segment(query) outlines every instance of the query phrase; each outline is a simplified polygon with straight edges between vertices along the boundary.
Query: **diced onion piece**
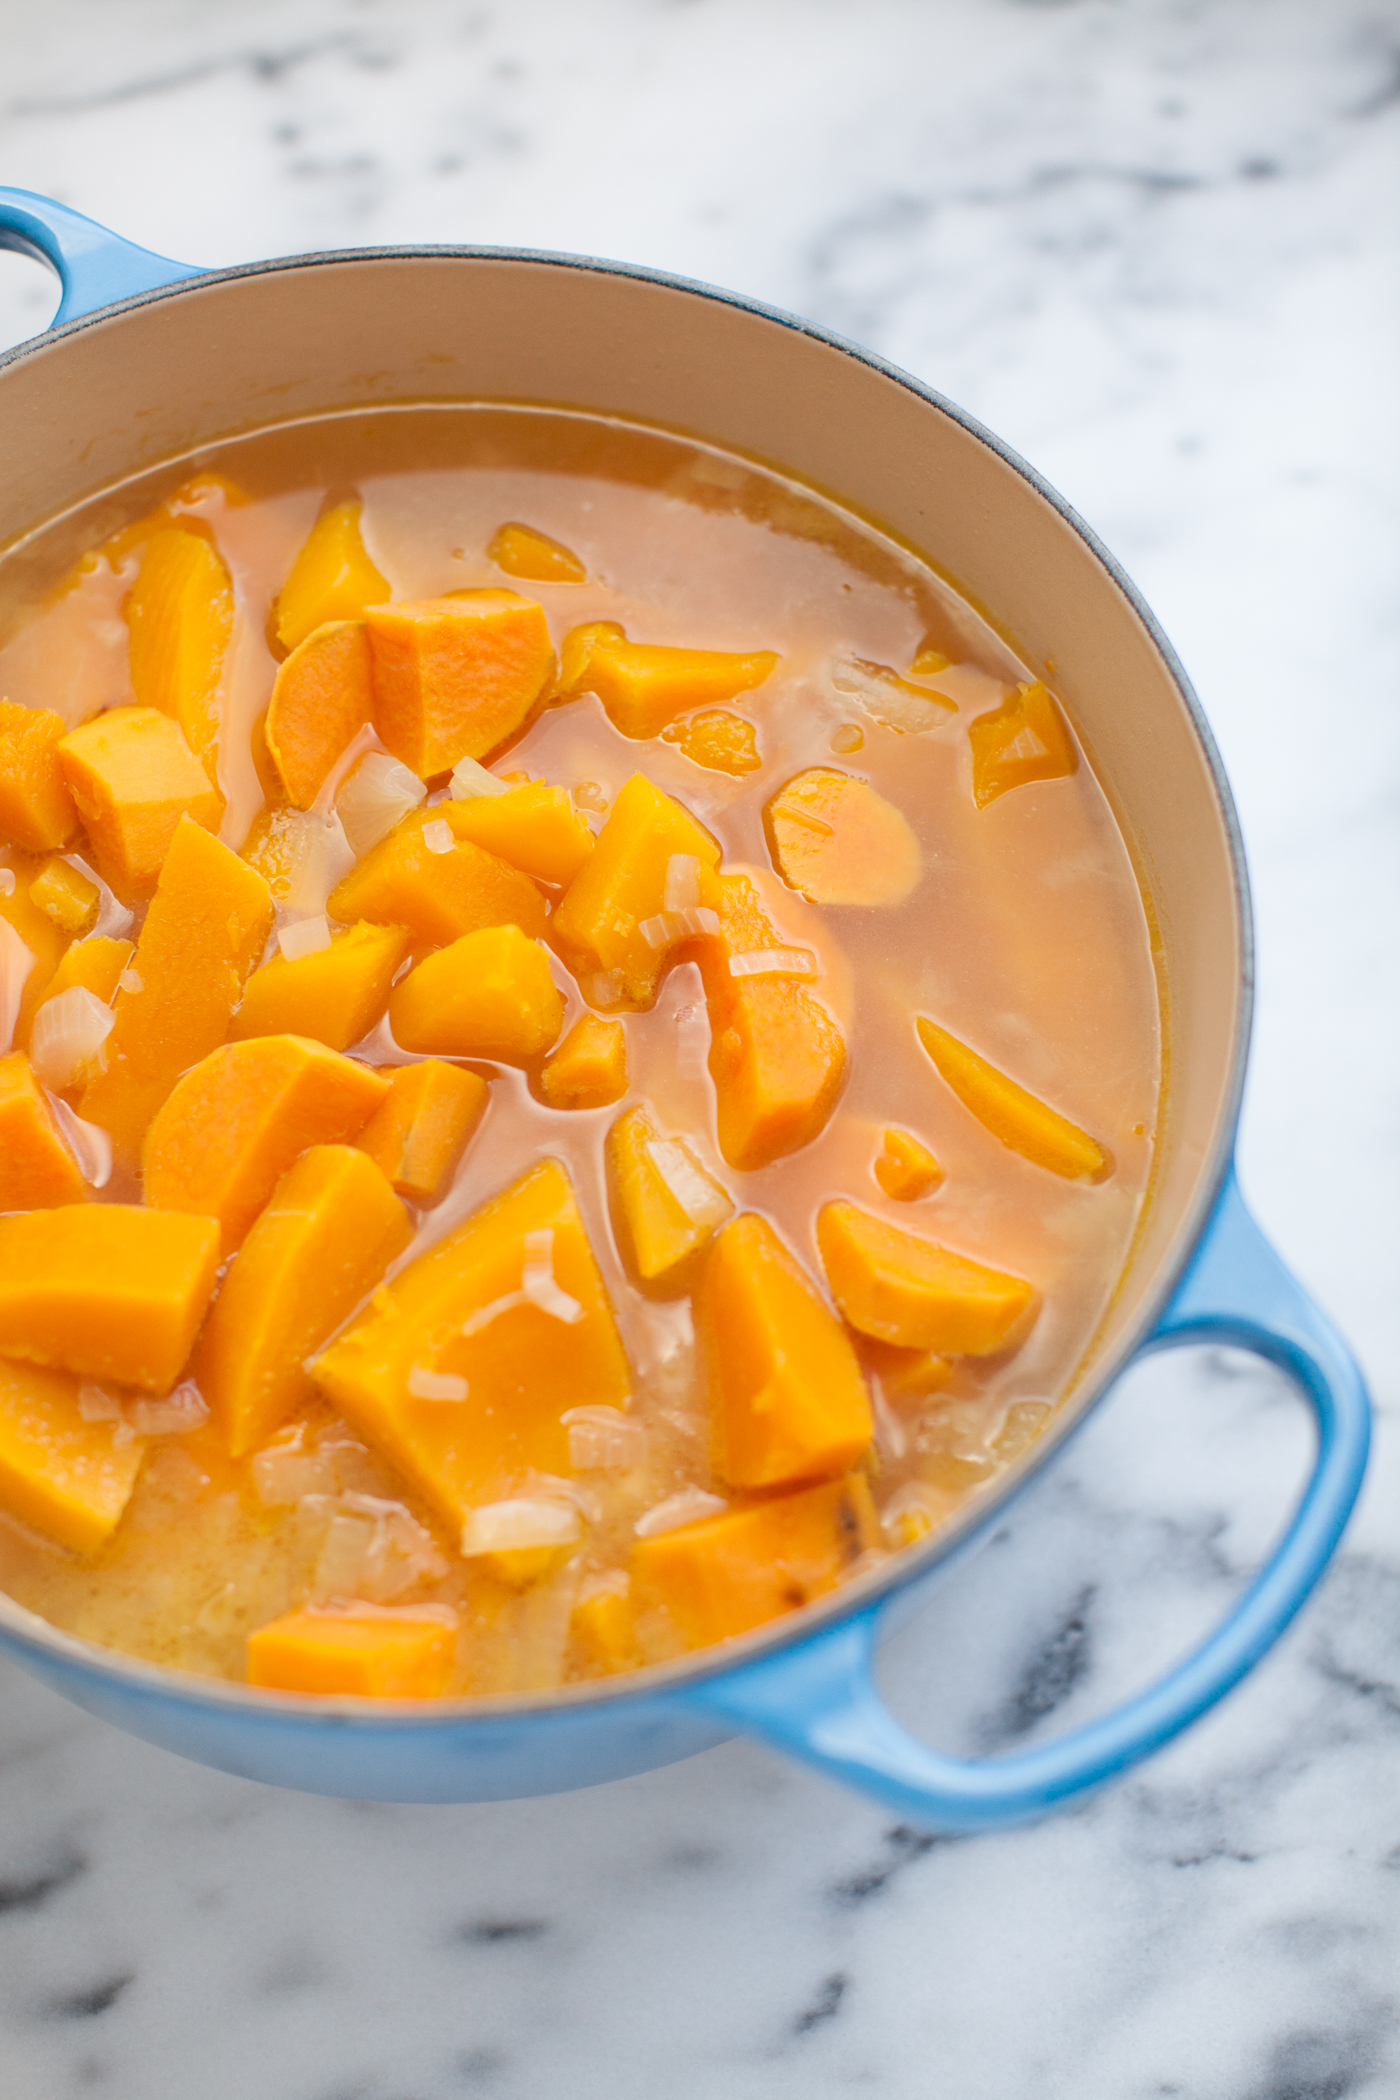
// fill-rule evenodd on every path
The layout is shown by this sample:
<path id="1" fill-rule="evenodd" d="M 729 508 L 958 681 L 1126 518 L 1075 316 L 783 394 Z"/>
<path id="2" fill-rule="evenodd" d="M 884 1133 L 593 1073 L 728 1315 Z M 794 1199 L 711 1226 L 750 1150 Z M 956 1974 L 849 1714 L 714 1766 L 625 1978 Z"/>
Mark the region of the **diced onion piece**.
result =
<path id="1" fill-rule="evenodd" d="M 45 1001 L 36 1012 L 31 1032 L 29 1057 L 36 1075 L 44 1086 L 58 1091 L 68 1086 L 98 1058 L 116 1019 L 110 1007 L 85 988 L 74 987 Z"/>
<path id="2" fill-rule="evenodd" d="M 94 1189 L 104 1188 L 111 1177 L 114 1156 L 112 1140 L 106 1130 L 81 1118 L 59 1097 L 48 1095 L 50 1109 L 68 1142 L 84 1177 Z"/>
<path id="3" fill-rule="evenodd" d="M 527 1302 L 523 1292 L 518 1290 L 498 1297 L 469 1316 L 460 1331 L 463 1338 L 468 1338 L 487 1327 L 503 1314 Z"/>
<path id="4" fill-rule="evenodd" d="M 324 912 L 286 925 L 278 931 L 277 940 L 282 956 L 290 962 L 327 949 L 332 945 L 328 916 Z"/>
<path id="5" fill-rule="evenodd" d="M 14 871 L 8 868 L 0 868 L 0 895 L 8 896 L 14 894 L 16 887 L 16 877 Z"/>
<path id="6" fill-rule="evenodd" d="M 473 758 L 462 758 L 453 770 L 450 783 L 450 794 L 453 799 L 470 799 L 486 796 L 495 797 L 510 792 L 510 784 L 494 775 Z"/>
<path id="7" fill-rule="evenodd" d="M 369 852 L 408 812 L 418 807 L 427 795 L 426 785 L 406 765 L 384 753 L 375 752 L 364 758 L 336 797 L 335 809 L 350 847 L 358 858 Z"/>
<path id="8" fill-rule="evenodd" d="M 551 1498 L 519 1498 L 480 1506 L 469 1512 L 463 1526 L 461 1548 L 464 1557 L 544 1547 L 551 1548 L 572 1544 L 582 1536 L 580 1513 L 569 1503 Z"/>
<path id="9" fill-rule="evenodd" d="M 282 902 L 282 915 L 291 921 L 324 914 L 331 891 L 355 864 L 357 856 L 351 847 L 338 812 L 328 817 L 310 812 L 286 812 L 284 818 L 287 828 L 284 834 L 288 847 L 288 891 Z"/>
<path id="10" fill-rule="evenodd" d="M 663 908 L 666 913 L 679 913 L 699 906 L 699 858 L 686 854 L 674 854 L 668 858 L 663 889 Z"/>
<path id="11" fill-rule="evenodd" d="M 370 1595 L 385 1602 L 420 1580 L 439 1580 L 448 1573 L 448 1563 L 432 1534 L 399 1502 L 350 1491 L 340 1497 L 341 1507 L 352 1515 L 370 1519 L 374 1529 L 361 1575 L 361 1587 Z"/>
<path id="12" fill-rule="evenodd" d="M 813 978 L 819 974 L 815 959 L 811 952 L 794 948 L 774 947 L 729 956 L 728 973 L 733 978 L 752 976 L 779 976 Z"/>
<path id="13" fill-rule="evenodd" d="M 134 912 L 118 900 L 110 888 L 84 858 L 75 854 L 63 856 L 67 864 L 95 885 L 99 893 L 99 906 L 97 916 L 90 930 L 90 937 L 122 937 L 128 932 L 134 922 Z"/>
<path id="14" fill-rule="evenodd" d="M 654 1537 L 723 1512 L 728 1506 L 723 1498 L 692 1486 L 680 1490 L 645 1512 L 634 1524 L 634 1533 L 640 1537 Z"/>
<path id="15" fill-rule="evenodd" d="M 692 906 L 682 910 L 669 910 L 639 922 L 638 930 L 651 948 L 662 949 L 688 937 L 717 934 L 719 930 L 719 914 L 711 907 Z M 689 856 L 672 856 L 673 860 Z"/>
<path id="16" fill-rule="evenodd" d="M 885 1398 L 876 1380 L 871 1396 L 876 1446 L 881 1457 L 893 1463 L 905 1455 L 908 1443 L 908 1433 L 904 1423 Z"/>
<path id="17" fill-rule="evenodd" d="M 605 816 L 609 806 L 609 796 L 599 784 L 590 780 L 581 782 L 576 787 L 573 793 L 573 798 L 577 808 Z"/>
<path id="18" fill-rule="evenodd" d="M 585 1579 L 579 1586 L 577 1601 L 581 1603 L 612 1595 L 626 1597 L 630 1592 L 630 1577 L 624 1570 L 614 1569 L 601 1571 Z"/>
<path id="19" fill-rule="evenodd" d="M 645 1464 L 648 1446 L 647 1433 L 643 1426 L 615 1409 L 601 1406 L 586 1406 L 567 1410 L 561 1418 L 568 1431 L 570 1465 L 579 1471 L 628 1471 Z"/>
<path id="20" fill-rule="evenodd" d="M 127 968 L 119 975 L 118 982 L 119 988 L 131 994 L 140 993 L 144 988 L 144 983 L 138 972 L 133 968 Z"/>
<path id="21" fill-rule="evenodd" d="M 696 1167 L 680 1144 L 669 1138 L 648 1141 L 645 1149 L 649 1159 L 689 1219 L 695 1224 L 717 1226 L 728 1218 L 733 1207 L 728 1198 Z"/>
<path id="22" fill-rule="evenodd" d="M 435 819 L 424 825 L 421 834 L 424 846 L 435 855 L 444 855 L 452 851 L 456 840 L 451 828 L 444 819 Z"/>
<path id="23" fill-rule="evenodd" d="M 79 1387 L 78 1404 L 80 1418 L 86 1422 L 121 1421 L 123 1417 L 122 1404 L 119 1398 L 96 1383 L 84 1383 Z"/>
<path id="24" fill-rule="evenodd" d="M 0 1054 L 7 1054 L 11 1049 L 25 983 L 36 964 L 36 958 L 7 919 L 0 919 Z"/>
<path id="25" fill-rule="evenodd" d="M 606 1010 L 619 1000 L 624 990 L 624 979 L 619 971 L 593 973 L 580 981 L 584 996 L 590 1005 Z"/>
<path id="26" fill-rule="evenodd" d="M 586 1523 L 597 1524 L 602 1520 L 602 1507 L 595 1492 L 576 1479 L 552 1474 L 527 1467 L 518 1484 L 518 1493 L 521 1498 L 565 1501 L 575 1506 Z"/>
<path id="27" fill-rule="evenodd" d="M 126 1420 L 134 1434 L 144 1437 L 188 1434 L 209 1419 L 209 1407 L 194 1382 L 187 1379 L 164 1398 L 134 1399 L 126 1403 L 124 1411 Z"/>
<path id="28" fill-rule="evenodd" d="M 335 1469 L 330 1457 L 321 1453 L 305 1453 L 286 1444 L 269 1446 L 253 1456 L 251 1467 L 259 1499 L 266 1506 L 292 1506 L 311 1494 L 329 1495 L 334 1492 L 336 1484 Z"/>
<path id="29" fill-rule="evenodd" d="M 469 1395 L 469 1385 L 467 1379 L 459 1374 L 437 1372 L 426 1366 L 414 1365 L 410 1370 L 406 1381 L 409 1394 L 413 1397 L 427 1401 L 452 1403 L 465 1401 Z"/>
<path id="30" fill-rule="evenodd" d="M 367 1518 L 346 1513 L 336 1507 L 327 1524 L 311 1585 L 311 1601 L 319 1603 L 333 1597 L 352 1597 L 361 1587 L 366 1558 L 374 1538 L 374 1522 Z"/>
<path id="31" fill-rule="evenodd" d="M 907 1482 L 893 1493 L 880 1512 L 880 1521 L 886 1544 L 896 1548 L 908 1544 L 941 1522 L 954 1505 L 952 1500 L 931 1485 L 917 1480 Z"/>
<path id="32" fill-rule="evenodd" d="M 886 726 L 903 732 L 924 733 L 947 722 L 956 704 L 931 691 L 927 696 L 905 684 L 898 675 L 885 667 L 854 660 L 833 665 L 830 682 L 838 694 L 854 699 L 866 713 Z"/>
<path id="33" fill-rule="evenodd" d="M 556 1319 L 566 1324 L 574 1324 L 585 1316 L 583 1306 L 559 1286 L 553 1274 L 553 1228 L 546 1228 L 524 1234 L 525 1256 L 520 1290 L 523 1298 Z"/>
<path id="34" fill-rule="evenodd" d="M 385 749 L 371 723 L 364 723 L 358 730 L 325 775 L 315 798 L 310 807 L 315 814 L 325 816 L 335 805 L 337 790 L 360 758 L 370 752 L 384 753 Z"/>

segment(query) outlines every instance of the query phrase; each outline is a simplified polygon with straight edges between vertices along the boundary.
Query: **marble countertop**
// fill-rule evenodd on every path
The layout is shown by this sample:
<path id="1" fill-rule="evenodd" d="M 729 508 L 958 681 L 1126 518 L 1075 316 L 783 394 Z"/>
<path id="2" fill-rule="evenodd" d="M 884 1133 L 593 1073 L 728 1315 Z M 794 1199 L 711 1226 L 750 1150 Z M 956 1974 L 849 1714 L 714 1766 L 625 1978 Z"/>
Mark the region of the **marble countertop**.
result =
<path id="1" fill-rule="evenodd" d="M 0 1665 L 0 2086 L 8 2100 L 332 2100 L 759 2099 L 865 2091 L 894 2100 L 1385 2100 L 1400 2093 L 1400 1546 L 1397 1542 L 1397 890 L 1400 886 L 1398 207 L 1400 200 L 1400 11 L 1393 0 L 1021 0 L 519 0 L 512 7 L 425 0 L 61 0 L 23 10 L 11 0 L 0 59 L 0 181 L 50 192 L 159 252 L 215 263 L 354 242 L 483 240 L 605 253 L 729 284 L 869 342 L 984 418 L 1065 491 L 1142 585 L 1196 680 L 1235 782 L 1257 890 L 1261 999 L 1240 1156 L 1245 1189 L 1282 1251 L 1352 1336 L 1375 1384 L 1378 1458 L 1332 1575 L 1271 1659 L 1209 1720 L 1134 1776 L 1068 1815 L 1006 1837 L 932 1841 L 748 1743 L 596 1792 L 486 1808 L 383 1808 L 281 1794 L 197 1768 L 112 1732 Z M 1269 1541 L 1307 1457 L 1301 1411 L 1272 1372 L 1219 1351 L 1144 1368 L 889 1654 L 884 1676 L 899 1714 L 951 1749 L 1028 1741 L 1099 1711 L 1203 1631 Z M 55 297 L 42 271 L 0 255 L 0 341 L 43 326 Z"/>

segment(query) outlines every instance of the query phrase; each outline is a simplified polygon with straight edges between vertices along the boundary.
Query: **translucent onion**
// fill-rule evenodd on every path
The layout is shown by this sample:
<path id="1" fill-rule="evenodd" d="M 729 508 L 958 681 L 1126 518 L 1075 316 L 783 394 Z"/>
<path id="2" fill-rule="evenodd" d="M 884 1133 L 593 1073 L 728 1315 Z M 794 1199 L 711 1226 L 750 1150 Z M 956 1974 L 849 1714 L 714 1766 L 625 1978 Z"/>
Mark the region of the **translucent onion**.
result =
<path id="1" fill-rule="evenodd" d="M 469 1512 L 463 1526 L 461 1548 L 464 1558 L 489 1553 L 571 1545 L 582 1536 L 582 1523 L 577 1509 L 567 1502 L 550 1498 L 518 1498 L 477 1507 Z"/>
<path id="2" fill-rule="evenodd" d="M 444 855 L 451 852 L 456 842 L 450 826 L 444 819 L 434 819 L 423 826 L 420 834 L 424 845 L 428 851 L 436 855 Z"/>
<path id="3" fill-rule="evenodd" d="M 44 1086 L 58 1092 L 71 1085 L 104 1054 L 102 1047 L 116 1020 L 111 1008 L 84 987 L 73 987 L 45 1001 L 36 1012 L 31 1031 L 29 1057 L 36 1076 Z"/>
<path id="4" fill-rule="evenodd" d="M 753 976 L 777 976 L 814 978 L 819 974 L 815 959 L 811 952 L 793 948 L 773 947 L 730 956 L 728 962 L 728 974 L 734 978 Z"/>
<path id="5" fill-rule="evenodd" d="M 553 1274 L 553 1252 L 554 1232 L 551 1227 L 524 1234 L 524 1261 L 521 1285 L 521 1297 L 564 1324 L 574 1324 L 585 1316 L 583 1306 L 559 1286 Z"/>
<path id="6" fill-rule="evenodd" d="M 946 723 L 957 704 L 932 690 L 924 691 L 909 685 L 888 667 L 855 660 L 833 665 L 829 676 L 836 693 L 854 700 L 866 713 L 886 726 L 907 733 L 925 733 Z"/>
<path id="7" fill-rule="evenodd" d="M 569 1462 L 576 1470 L 624 1472 L 645 1464 L 648 1448 L 647 1433 L 643 1426 L 615 1409 L 601 1406 L 583 1406 L 566 1411 L 561 1418 L 568 1431 Z"/>
<path id="8" fill-rule="evenodd" d="M 12 868 L 0 868 L 0 895 L 7 896 L 14 895 L 16 888 L 16 877 Z"/>
<path id="9" fill-rule="evenodd" d="M 25 984 L 36 963 L 35 957 L 7 919 L 0 919 L 0 1054 L 6 1054 L 11 1050 Z"/>
<path id="10" fill-rule="evenodd" d="M 61 1099 L 53 1095 L 47 1095 L 49 1106 L 77 1161 L 84 1177 L 95 1190 L 105 1187 L 111 1176 L 114 1156 L 112 1141 L 106 1130 L 81 1118 Z"/>
<path id="11" fill-rule="evenodd" d="M 277 934 L 278 945 L 284 958 L 291 961 L 328 949 L 333 944 L 327 915 L 323 913 L 296 921 L 281 928 Z"/>
<path id="12" fill-rule="evenodd" d="M 89 931 L 89 937 L 122 937 L 128 932 L 134 921 L 134 912 L 118 900 L 110 888 L 84 858 L 75 854 L 63 856 L 67 864 L 95 885 L 99 893 L 99 906 L 96 919 Z"/>
<path id="13" fill-rule="evenodd" d="M 456 1403 L 465 1401 L 469 1395 L 469 1386 L 466 1378 L 458 1374 L 436 1372 L 427 1366 L 413 1365 L 406 1380 L 408 1393 L 415 1398 L 435 1402 Z"/>
<path id="14" fill-rule="evenodd" d="M 140 993 L 144 988 L 144 983 L 138 972 L 133 968 L 128 967 L 120 974 L 118 980 L 119 988 L 131 994 Z"/>
<path id="15" fill-rule="evenodd" d="M 451 775 L 450 792 L 453 799 L 470 799 L 486 796 L 495 797 L 510 792 L 511 784 L 498 778 L 472 758 L 465 758 L 458 762 Z"/>
<path id="16" fill-rule="evenodd" d="M 700 906 L 699 873 L 700 863 L 698 857 L 686 854 L 675 854 L 668 858 L 663 889 L 663 909 L 665 913 L 678 913 Z"/>
<path id="17" fill-rule="evenodd" d="M 310 807 L 313 813 L 324 816 L 334 807 L 338 788 L 363 754 L 384 753 L 385 749 L 372 724 L 364 723 L 357 731 L 327 772 Z"/>
<path id="18" fill-rule="evenodd" d="M 209 1407 L 194 1382 L 188 1379 L 163 1398 L 134 1399 L 127 1402 L 123 1410 L 128 1427 L 136 1436 L 153 1437 L 189 1434 L 209 1419 Z"/>
<path id="19" fill-rule="evenodd" d="M 287 1444 L 270 1446 L 254 1455 L 251 1467 L 259 1499 L 266 1506 L 290 1506 L 299 1503 L 306 1495 L 332 1495 L 337 1485 L 333 1461 L 325 1454 L 304 1452 Z"/>
<path id="20" fill-rule="evenodd" d="M 713 935 L 719 932 L 719 915 L 712 907 L 690 907 L 679 911 L 667 911 L 639 922 L 639 930 L 649 946 L 655 949 L 665 948 L 683 939 L 700 935 Z"/>
<path id="21" fill-rule="evenodd" d="M 728 1507 L 724 1499 L 692 1485 L 680 1490 L 645 1512 L 635 1523 L 634 1532 L 639 1538 L 657 1536 L 721 1513 Z"/>
<path id="22" fill-rule="evenodd" d="M 335 808 L 352 851 L 358 857 L 367 853 L 408 813 L 419 806 L 427 794 L 426 786 L 404 763 L 378 751 L 364 758 L 336 797 Z"/>
<path id="23" fill-rule="evenodd" d="M 729 1198 L 699 1170 L 681 1145 L 672 1139 L 650 1140 L 645 1147 L 648 1158 L 687 1216 L 694 1224 L 716 1226 L 728 1218 L 733 1208 Z"/>
<path id="24" fill-rule="evenodd" d="M 329 894 L 356 863 L 357 856 L 350 844 L 338 812 L 328 817 L 310 812 L 286 812 L 284 839 L 287 849 L 287 892 L 281 901 L 284 917 L 294 920 L 314 917 L 325 912 Z"/>

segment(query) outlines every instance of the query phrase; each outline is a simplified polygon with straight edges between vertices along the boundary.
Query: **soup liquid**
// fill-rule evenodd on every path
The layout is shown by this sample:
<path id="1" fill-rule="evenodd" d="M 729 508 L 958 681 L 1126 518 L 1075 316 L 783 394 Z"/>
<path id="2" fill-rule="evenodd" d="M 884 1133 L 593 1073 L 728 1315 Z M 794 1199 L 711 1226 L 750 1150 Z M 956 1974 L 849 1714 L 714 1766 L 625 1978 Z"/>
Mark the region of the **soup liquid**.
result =
<path id="1" fill-rule="evenodd" d="M 771 677 L 727 706 L 754 726 L 762 769 L 737 777 L 697 765 L 674 743 L 622 737 L 590 694 L 543 712 L 491 766 L 573 788 L 584 809 L 601 812 L 638 769 L 709 827 L 729 869 L 750 875 L 782 943 L 815 952 L 824 973 L 813 988 L 847 1039 L 847 1081 L 836 1111 L 813 1144 L 751 1174 L 727 1168 L 718 1150 L 705 1004 L 695 963 L 670 970 L 652 1013 L 626 1016 L 630 1093 L 607 1109 L 561 1113 L 544 1106 L 523 1071 L 489 1065 L 490 1105 L 443 1202 L 420 1217 L 409 1260 L 541 1158 L 566 1164 L 633 1368 L 632 1416 L 647 1430 L 646 1464 L 623 1476 L 585 1475 L 586 1546 L 560 1574 L 520 1594 L 475 1569 L 387 1462 L 319 1404 L 292 1435 L 310 1464 L 297 1500 L 265 1502 L 253 1461 L 229 1461 L 213 1428 L 152 1440 L 130 1506 L 109 1545 L 85 1562 L 0 1519 L 0 1587 L 69 1632 L 192 1672 L 242 1678 L 247 1633 L 335 1583 L 327 1558 L 378 1531 L 376 1593 L 361 1562 L 361 1595 L 452 1604 L 461 1618 L 454 1693 L 522 1691 L 589 1674 L 568 1634 L 580 1589 L 625 1567 L 636 1517 L 685 1485 L 711 1489 L 707 1411 L 687 1300 L 643 1296 L 628 1279 L 614 1241 L 602 1168 L 606 1130 L 631 1102 L 647 1102 L 663 1132 L 681 1134 L 740 1209 L 763 1212 L 823 1290 L 814 1220 L 836 1197 L 1036 1286 L 1040 1310 L 1021 1345 L 996 1357 L 959 1357 L 944 1389 L 916 1403 L 884 1397 L 872 1371 L 878 1433 L 868 1464 L 877 1509 L 939 1520 L 981 1489 L 1041 1427 L 1072 1381 L 1123 1269 L 1148 1184 L 1159 1087 L 1159 1014 L 1148 926 L 1128 853 L 1092 766 L 974 804 L 968 726 L 1037 674 L 930 567 L 875 529 L 788 478 L 688 441 L 585 415 L 465 407 L 382 411 L 257 435 L 131 483 L 50 526 L 0 562 L 0 693 L 78 721 L 131 700 L 123 606 L 142 549 L 71 568 L 199 468 L 228 476 L 253 499 L 231 506 L 215 492 L 197 504 L 234 579 L 236 618 L 222 686 L 223 838 L 237 850 L 264 803 L 248 747 L 277 670 L 266 636 L 271 605 L 328 494 L 359 493 L 366 549 L 398 600 L 506 584 L 543 603 L 555 642 L 584 621 L 617 621 L 632 641 L 780 654 Z M 807 766 L 855 772 L 904 813 L 922 845 L 923 876 L 905 902 L 888 908 L 816 907 L 786 885 L 770 861 L 762 810 L 780 787 Z M 1115 1164 L 1100 1184 L 1064 1180 L 1008 1149 L 961 1105 L 919 1045 L 914 1016 L 926 1015 L 1100 1140 Z M 930 644 L 952 665 L 932 681 L 957 707 L 921 734 L 881 726 L 837 680 L 850 661 L 904 668 Z M 576 552 L 588 581 L 549 585 L 504 577 L 485 550 L 504 521 L 522 520 Z M 946 1178 L 917 1204 L 887 1198 L 872 1173 L 888 1126 L 913 1132 L 939 1160 Z M 442 1550 L 404 1559 L 366 1496 L 406 1508 Z M 638 1628 L 645 1660 L 677 1652 L 675 1631 L 656 1615 Z M 563 969 L 569 1025 L 586 1009 Z"/>

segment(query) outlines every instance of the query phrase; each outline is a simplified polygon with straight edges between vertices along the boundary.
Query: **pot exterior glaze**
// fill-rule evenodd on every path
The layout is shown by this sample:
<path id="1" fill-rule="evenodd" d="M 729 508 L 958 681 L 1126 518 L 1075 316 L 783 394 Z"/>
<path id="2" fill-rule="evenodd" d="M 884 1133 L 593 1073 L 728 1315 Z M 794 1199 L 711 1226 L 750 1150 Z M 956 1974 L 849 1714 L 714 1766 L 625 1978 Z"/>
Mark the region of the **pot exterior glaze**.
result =
<path id="1" fill-rule="evenodd" d="M 475 249 L 354 251 L 201 274 L 134 248 L 44 199 L 0 189 L 0 239 L 58 267 L 66 288 L 56 329 L 0 359 L 6 473 L 0 488 L 0 549 L 122 479 L 258 428 L 389 404 L 470 401 L 577 408 L 659 426 L 753 456 L 833 495 L 913 547 L 1004 627 L 1026 662 L 1046 668 L 1113 804 L 1158 935 L 1167 1090 L 1151 1201 L 1120 1288 L 1072 1391 L 1037 1444 L 934 1538 L 861 1583 L 757 1634 L 636 1677 L 512 1700 L 410 1705 L 304 1699 L 180 1676 L 77 1641 L 0 1598 L 0 1642 L 27 1667 L 87 1710 L 179 1753 L 248 1777 L 319 1792 L 398 1801 L 492 1800 L 599 1783 L 691 1755 L 744 1728 L 873 1793 L 910 1820 L 953 1830 L 1024 1820 L 1128 1767 L 1219 1699 L 1277 1637 L 1320 1576 L 1348 1517 L 1365 1467 L 1369 1407 L 1348 1351 L 1259 1237 L 1229 1170 L 1249 1022 L 1251 967 L 1247 886 L 1230 797 L 1208 731 L 1178 663 L 1130 584 L 1064 503 L 989 433 L 904 374 L 802 322 L 703 286 L 586 259 Z M 873 1692 L 869 1660 L 880 1630 L 980 1538 L 1141 1350 L 1202 1338 L 1264 1353 L 1288 1370 L 1318 1421 L 1317 1465 L 1282 1542 L 1223 1624 L 1158 1685 L 1087 1729 L 1011 1758 L 969 1762 L 939 1757 L 897 1728 Z"/>

